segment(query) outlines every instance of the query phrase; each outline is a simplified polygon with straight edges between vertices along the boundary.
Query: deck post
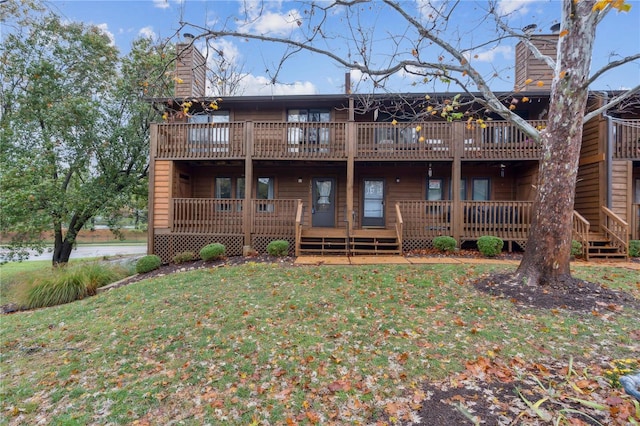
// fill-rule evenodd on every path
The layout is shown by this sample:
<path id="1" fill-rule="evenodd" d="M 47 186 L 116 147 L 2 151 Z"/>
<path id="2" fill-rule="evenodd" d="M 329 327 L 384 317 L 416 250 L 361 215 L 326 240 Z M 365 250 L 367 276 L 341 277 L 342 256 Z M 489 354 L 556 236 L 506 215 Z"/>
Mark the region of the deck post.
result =
<path id="1" fill-rule="evenodd" d="M 465 122 L 454 122 L 452 125 L 453 158 L 451 174 L 452 202 L 452 213 L 451 217 L 452 223 L 452 237 L 456 239 L 461 246 L 461 240 L 463 232 L 463 214 L 460 194 L 461 186 L 461 159 L 464 148 L 464 136 Z"/>
<path id="2" fill-rule="evenodd" d="M 245 123 L 244 130 L 245 154 L 245 188 L 243 212 L 243 220 L 244 242 L 244 246 L 251 246 L 251 230 L 253 213 L 251 200 L 253 191 L 253 165 L 252 161 L 254 140 L 254 131 L 253 122 L 249 121 Z"/>
<path id="3" fill-rule="evenodd" d="M 155 181 L 155 163 L 157 154 L 158 138 L 158 124 L 152 123 L 150 127 L 150 150 L 149 157 L 150 159 L 148 175 L 148 197 L 147 228 L 147 254 L 151 254 L 154 253 L 154 234 L 155 230 L 154 223 L 154 203 L 155 193 L 154 189 Z"/>
<path id="4" fill-rule="evenodd" d="M 347 151 L 346 190 L 346 202 L 347 206 L 346 210 L 347 230 L 349 232 L 353 229 L 354 213 L 354 170 L 355 166 L 354 163 L 356 147 L 356 127 L 355 122 L 351 121 L 347 123 L 347 136 L 346 147 Z"/>

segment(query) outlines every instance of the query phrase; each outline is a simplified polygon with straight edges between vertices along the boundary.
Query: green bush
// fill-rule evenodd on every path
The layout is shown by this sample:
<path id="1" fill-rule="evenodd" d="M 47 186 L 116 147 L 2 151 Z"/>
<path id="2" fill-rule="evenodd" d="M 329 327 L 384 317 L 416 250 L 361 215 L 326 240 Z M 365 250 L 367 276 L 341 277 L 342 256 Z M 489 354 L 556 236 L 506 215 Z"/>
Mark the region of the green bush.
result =
<path id="1" fill-rule="evenodd" d="M 80 274 L 74 273 L 67 273 L 63 271 L 50 275 L 29 290 L 25 304 L 27 309 L 33 309 L 58 305 L 72 302 L 90 295 L 87 285 L 82 280 Z"/>
<path id="2" fill-rule="evenodd" d="M 197 259 L 197 257 L 195 253 L 190 251 L 184 251 L 186 252 L 177 253 L 173 258 L 173 263 L 178 264 L 180 264 L 193 261 Z"/>
<path id="3" fill-rule="evenodd" d="M 571 256 L 577 257 L 582 256 L 583 252 L 583 248 L 581 243 L 580 242 L 576 240 L 572 240 L 571 249 L 571 253 L 570 251 Z"/>
<path id="4" fill-rule="evenodd" d="M 634 257 L 640 257 L 640 240 L 633 240 L 629 241 L 629 248 L 628 252 L 629 256 Z"/>
<path id="5" fill-rule="evenodd" d="M 477 246 L 480 252 L 486 257 L 493 257 L 501 253 L 504 244 L 503 240 L 497 237 L 493 236 L 481 236 L 477 242 Z"/>
<path id="6" fill-rule="evenodd" d="M 136 273 L 145 273 L 157 269 L 161 266 L 162 262 L 159 256 L 155 255 L 148 255 L 139 259 L 136 264 Z"/>
<path id="7" fill-rule="evenodd" d="M 219 243 L 214 243 L 208 245 L 204 247 L 200 250 L 199 254 L 202 259 L 206 261 L 217 260 L 225 256 L 225 246 Z"/>
<path id="8" fill-rule="evenodd" d="M 442 251 L 454 251 L 457 245 L 457 241 L 453 237 L 447 236 L 438 236 L 433 239 L 433 245 L 435 249 Z"/>
<path id="9" fill-rule="evenodd" d="M 289 242 L 285 240 L 274 240 L 268 244 L 266 249 L 268 254 L 272 256 L 280 257 L 287 256 L 289 252 Z"/>
<path id="10" fill-rule="evenodd" d="M 98 287 L 99 288 L 124 278 L 129 275 L 125 268 L 109 266 L 95 262 L 93 263 L 83 264 L 76 267 L 70 272 L 73 274 L 77 274 L 79 278 L 87 287 L 88 295 L 95 295 Z"/>

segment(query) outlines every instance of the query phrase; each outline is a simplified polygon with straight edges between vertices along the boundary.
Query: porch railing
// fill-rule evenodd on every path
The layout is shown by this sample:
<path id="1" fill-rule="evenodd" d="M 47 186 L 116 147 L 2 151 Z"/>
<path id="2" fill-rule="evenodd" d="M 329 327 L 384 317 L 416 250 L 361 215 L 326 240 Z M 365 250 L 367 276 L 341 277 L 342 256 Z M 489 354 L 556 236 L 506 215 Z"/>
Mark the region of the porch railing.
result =
<path id="1" fill-rule="evenodd" d="M 451 217 L 452 207 L 452 201 L 441 201 L 406 200 L 397 202 L 397 207 L 402 214 L 403 224 L 403 236 L 408 239 L 419 239 L 440 236 L 450 236 L 452 229 Z"/>
<path id="2" fill-rule="evenodd" d="M 604 215 L 604 220 L 601 225 L 601 229 L 605 236 L 610 242 L 614 246 L 622 253 L 628 253 L 628 247 L 629 225 L 621 218 L 612 211 L 603 205 L 601 208 Z"/>
<path id="3" fill-rule="evenodd" d="M 453 157 L 453 128 L 451 123 L 445 122 L 399 123 L 396 124 L 375 122 L 364 123 L 358 122 L 356 131 L 357 135 L 356 144 L 356 158 L 394 159 L 445 159 Z"/>
<path id="4" fill-rule="evenodd" d="M 251 199 L 251 232 L 254 234 L 279 236 L 277 235 L 288 236 L 294 236 L 296 225 L 296 217 L 299 200 L 295 199 L 279 199 L 265 200 Z"/>
<path id="5" fill-rule="evenodd" d="M 640 119 L 628 120 L 624 120 L 614 119 L 612 123 L 613 127 L 614 141 L 613 158 L 620 159 L 640 159 Z"/>
<path id="6" fill-rule="evenodd" d="M 573 214 L 573 218 L 572 231 L 573 239 L 577 241 L 581 244 L 582 248 L 582 256 L 585 260 L 589 261 L 589 240 L 590 224 L 587 219 L 586 219 L 576 211 L 574 210 Z"/>
<path id="7" fill-rule="evenodd" d="M 526 240 L 528 236 L 532 217 L 532 207 L 533 203 L 529 201 L 462 201 L 463 216 L 462 237 L 463 240 L 476 240 L 480 237 L 490 235 L 499 237 L 504 240 L 516 241 L 521 240 Z"/>
<path id="8" fill-rule="evenodd" d="M 298 200 L 297 204 L 295 222 L 295 255 L 299 257 L 300 251 L 300 247 L 302 232 L 303 209 L 303 205 L 302 200 Z"/>
<path id="9" fill-rule="evenodd" d="M 269 122 L 255 122 L 253 126 L 254 144 L 254 150 L 253 154 L 255 158 L 290 159 L 302 158 L 307 159 L 346 159 L 346 122 L 315 122 L 311 123 Z"/>
<path id="10" fill-rule="evenodd" d="M 512 159 L 516 158 L 529 159 L 537 159 L 540 155 L 540 148 L 539 144 L 510 122 L 500 121 L 489 121 L 480 126 L 476 123 L 471 125 L 465 126 L 464 139 L 463 158 L 502 159 Z M 528 121 L 533 127 L 542 128 L 547 124 L 542 120 Z"/>
<path id="11" fill-rule="evenodd" d="M 158 124 L 157 139 L 157 158 L 177 158 L 181 159 L 198 158 L 202 159 L 211 158 L 243 158 L 246 154 L 245 147 L 244 122 L 235 122 L 231 123 L 166 123 Z"/>
<path id="12" fill-rule="evenodd" d="M 244 232 L 243 225 L 243 216 L 244 200 L 240 199 L 217 199 L 195 198 L 174 198 L 172 201 L 172 232 L 177 233 L 188 233 L 234 235 L 242 234 Z"/>

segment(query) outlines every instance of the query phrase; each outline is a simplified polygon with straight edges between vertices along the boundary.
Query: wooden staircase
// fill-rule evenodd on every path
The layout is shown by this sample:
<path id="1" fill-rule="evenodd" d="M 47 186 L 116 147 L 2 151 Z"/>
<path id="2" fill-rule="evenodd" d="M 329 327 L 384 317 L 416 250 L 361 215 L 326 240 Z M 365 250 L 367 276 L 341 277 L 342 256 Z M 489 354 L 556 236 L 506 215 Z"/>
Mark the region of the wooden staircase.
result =
<path id="1" fill-rule="evenodd" d="M 582 244 L 582 253 L 585 260 L 595 259 L 610 260 L 627 260 L 628 256 L 629 230 L 628 224 L 609 209 L 601 205 L 601 210 L 603 219 L 598 232 L 592 232 L 590 224 L 585 218 L 575 211 L 573 213 L 573 238 Z"/>
<path id="2" fill-rule="evenodd" d="M 619 260 L 623 261 L 627 259 L 627 253 L 619 246 L 613 245 L 611 239 L 600 233 L 590 233 L 589 236 L 586 257 L 588 259 Z"/>
<path id="3" fill-rule="evenodd" d="M 397 255 L 401 254 L 401 246 L 396 231 L 383 229 L 373 229 L 353 230 L 349 233 L 344 229 L 322 228 L 301 229 L 298 251 L 299 255 Z"/>

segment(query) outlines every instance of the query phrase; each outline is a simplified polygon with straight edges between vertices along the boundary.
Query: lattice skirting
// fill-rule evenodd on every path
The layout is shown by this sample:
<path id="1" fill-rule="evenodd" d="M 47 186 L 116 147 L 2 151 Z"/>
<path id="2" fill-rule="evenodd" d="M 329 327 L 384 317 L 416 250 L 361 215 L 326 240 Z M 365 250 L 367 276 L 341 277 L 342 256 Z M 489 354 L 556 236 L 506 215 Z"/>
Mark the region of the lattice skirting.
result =
<path id="1" fill-rule="evenodd" d="M 423 239 L 403 239 L 403 252 L 410 252 L 416 250 L 429 249 L 433 249 L 433 238 L 425 238 Z"/>
<path id="2" fill-rule="evenodd" d="M 267 253 L 267 246 L 271 241 L 278 240 L 285 240 L 289 242 L 289 255 L 293 255 L 295 252 L 295 236 L 292 235 L 288 236 L 280 234 L 280 235 L 267 236 L 263 235 L 252 235 L 251 242 L 251 248 L 259 253 Z"/>
<path id="3" fill-rule="evenodd" d="M 181 253 L 187 251 L 198 253 L 205 245 L 213 243 L 219 243 L 224 245 L 228 256 L 235 256 L 242 255 L 242 251 L 244 243 L 244 239 L 243 235 L 214 235 L 192 234 L 163 234 L 154 236 L 154 254 L 158 255 L 164 263 L 169 263 L 177 253 Z"/>

